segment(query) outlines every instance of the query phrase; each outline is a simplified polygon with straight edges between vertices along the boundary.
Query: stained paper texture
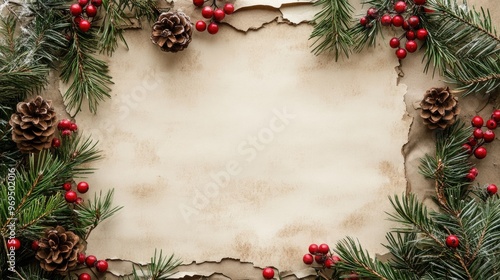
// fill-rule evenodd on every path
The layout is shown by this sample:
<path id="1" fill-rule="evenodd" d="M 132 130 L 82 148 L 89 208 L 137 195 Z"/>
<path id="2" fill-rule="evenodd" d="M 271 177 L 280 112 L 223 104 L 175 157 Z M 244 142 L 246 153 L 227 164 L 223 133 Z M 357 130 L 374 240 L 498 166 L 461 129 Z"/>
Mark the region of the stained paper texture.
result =
<path id="1" fill-rule="evenodd" d="M 256 31 L 243 33 L 224 25 L 216 36 L 198 32 L 187 49 L 176 54 L 164 53 L 149 41 L 149 29 L 126 32 L 129 50 L 119 49 L 109 61 L 114 82 L 111 99 L 101 104 L 95 116 L 85 111 L 76 116 L 79 127 L 99 140 L 105 158 L 96 164 L 97 171 L 87 179 L 93 192 L 115 188 L 115 203 L 125 208 L 96 229 L 88 241 L 88 251 L 96 255 L 148 262 L 155 248 L 174 253 L 186 263 L 218 260 L 228 257 L 250 262 L 257 266 L 273 265 L 283 270 L 300 268 L 302 256 L 311 242 L 332 244 L 347 235 L 358 238 L 371 253 L 384 253 L 384 236 L 391 226 L 384 211 L 392 211 L 387 196 L 405 192 L 404 160 L 401 150 L 407 139 L 409 126 L 404 99 L 406 86 L 397 84 L 397 60 L 385 45 L 337 63 L 330 56 L 313 56 L 308 39 L 313 27 L 305 24 L 295 26 L 271 23 Z"/>

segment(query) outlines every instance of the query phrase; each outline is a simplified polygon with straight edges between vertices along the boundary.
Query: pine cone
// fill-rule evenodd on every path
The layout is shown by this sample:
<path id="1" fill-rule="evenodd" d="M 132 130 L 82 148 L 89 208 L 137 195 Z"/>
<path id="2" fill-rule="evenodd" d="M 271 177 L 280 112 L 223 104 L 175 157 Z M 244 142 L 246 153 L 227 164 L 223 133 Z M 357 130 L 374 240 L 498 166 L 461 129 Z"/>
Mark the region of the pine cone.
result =
<path id="1" fill-rule="evenodd" d="M 56 272 L 60 274 L 65 274 L 69 268 L 70 269 L 77 265 L 77 261 L 78 253 L 83 251 L 84 246 L 80 241 L 79 236 L 70 231 L 66 231 L 62 226 L 58 226 L 55 228 L 51 229 L 46 232 L 45 237 L 39 240 L 39 248 L 36 253 L 35 258 L 40 261 L 41 268 L 49 272 Z"/>
<path id="2" fill-rule="evenodd" d="M 50 100 L 45 101 L 41 96 L 37 96 L 34 100 L 27 102 L 19 102 L 17 105 L 17 112 L 12 114 L 9 123 L 12 127 L 12 140 L 16 143 L 19 150 L 26 153 L 33 152 L 38 152 L 45 148 L 50 148 L 52 139 L 56 130 L 57 122 L 56 114 Z"/>
<path id="3" fill-rule="evenodd" d="M 428 126 L 428 128 L 433 129 L 439 128 L 443 129 L 454 123 L 456 119 L 455 117 L 460 113 L 460 109 L 458 106 L 458 99 L 450 92 L 448 87 L 443 88 L 432 88 L 426 91 L 424 98 L 420 103 L 421 109 L 420 115 L 424 120 L 424 124 Z"/>
<path id="4" fill-rule="evenodd" d="M 173 52 L 183 51 L 188 46 L 192 39 L 192 24 L 188 16 L 181 12 L 165 12 L 160 15 L 158 19 L 153 25 L 151 39 L 153 43 L 159 45 L 162 51 Z"/>

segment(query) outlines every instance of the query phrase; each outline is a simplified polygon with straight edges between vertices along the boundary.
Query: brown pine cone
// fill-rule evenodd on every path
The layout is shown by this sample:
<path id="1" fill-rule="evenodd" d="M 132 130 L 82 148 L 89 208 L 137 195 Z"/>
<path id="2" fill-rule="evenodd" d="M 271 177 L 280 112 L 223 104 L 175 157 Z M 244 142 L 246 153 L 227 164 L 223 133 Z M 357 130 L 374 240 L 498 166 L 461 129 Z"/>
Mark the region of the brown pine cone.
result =
<path id="1" fill-rule="evenodd" d="M 159 45 L 162 51 L 173 52 L 181 51 L 187 48 L 192 39 L 192 24 L 188 16 L 181 12 L 164 12 L 159 17 L 152 27 L 152 32 L 151 39 L 153 43 Z"/>
<path id="2" fill-rule="evenodd" d="M 44 149 L 50 148 L 52 139 L 56 130 L 57 122 L 56 113 L 49 100 L 43 100 L 42 96 L 37 96 L 34 100 L 27 102 L 19 102 L 17 105 L 17 112 L 12 114 L 9 123 L 12 128 L 12 140 L 16 143 L 19 150 L 25 153 L 34 152 L 38 152 Z"/>
<path id="3" fill-rule="evenodd" d="M 58 226 L 55 228 L 48 230 L 43 238 L 39 240 L 39 247 L 35 255 L 36 259 L 40 261 L 41 268 L 49 272 L 56 272 L 60 274 L 66 274 L 67 271 L 77 265 L 77 261 L 78 253 L 83 251 L 84 246 L 80 241 L 79 236 L 70 231 L 66 231 L 62 226 Z"/>
<path id="4" fill-rule="evenodd" d="M 430 129 L 434 129 L 438 128 L 443 129 L 454 123 L 456 120 L 456 116 L 460 113 L 460 109 L 458 106 L 458 100 L 450 91 L 448 87 L 442 88 L 432 88 L 426 91 L 423 99 L 420 104 L 421 108 L 420 116 L 423 118 L 424 122 Z"/>

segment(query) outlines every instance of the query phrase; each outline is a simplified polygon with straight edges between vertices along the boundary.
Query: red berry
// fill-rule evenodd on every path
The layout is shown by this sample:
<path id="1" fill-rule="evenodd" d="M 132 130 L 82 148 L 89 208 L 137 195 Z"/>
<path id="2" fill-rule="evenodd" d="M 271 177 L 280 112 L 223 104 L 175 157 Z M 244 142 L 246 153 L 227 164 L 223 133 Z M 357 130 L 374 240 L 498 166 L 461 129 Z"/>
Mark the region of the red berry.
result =
<path id="1" fill-rule="evenodd" d="M 88 183 L 83 181 L 77 184 L 77 191 L 81 193 L 86 193 L 88 191 L 89 187 Z"/>
<path id="2" fill-rule="evenodd" d="M 314 260 L 314 257 L 310 254 L 305 254 L 303 257 L 303 262 L 308 265 L 312 264 Z"/>
<path id="3" fill-rule="evenodd" d="M 309 249 L 308 247 L 308 251 L 312 254 L 316 254 L 318 251 L 318 245 L 316 244 L 310 244 Z"/>
<path id="4" fill-rule="evenodd" d="M 490 143 L 490 142 L 494 141 L 495 137 L 495 133 L 491 130 L 486 130 L 483 134 L 483 138 L 486 143 Z"/>
<path id="5" fill-rule="evenodd" d="M 414 40 L 416 37 L 416 33 L 412 30 L 410 30 L 406 32 L 405 35 L 408 41 L 409 40 Z"/>
<path id="6" fill-rule="evenodd" d="M 81 264 L 85 263 L 86 259 L 86 255 L 85 254 L 80 252 L 79 254 L 78 252 L 77 259 L 77 263 Z"/>
<path id="7" fill-rule="evenodd" d="M 218 21 L 222 21 L 224 19 L 225 15 L 224 11 L 221 9 L 216 9 L 215 11 L 214 9 L 213 15 L 215 20 Z"/>
<path id="8" fill-rule="evenodd" d="M 224 10 L 225 14 L 229 14 L 228 15 L 233 13 L 235 8 L 234 9 L 234 5 L 230 3 L 226 3 L 223 8 L 223 12 Z"/>
<path id="9" fill-rule="evenodd" d="M 416 5 L 424 5 L 426 2 L 426 0 L 413 0 Z"/>
<path id="10" fill-rule="evenodd" d="M 492 130 L 497 128 L 497 122 L 495 120 L 491 119 L 490 119 L 486 122 L 486 126 L 488 129 L 492 129 Z"/>
<path id="11" fill-rule="evenodd" d="M 481 128 L 483 126 L 484 122 L 483 118 L 480 116 L 474 116 L 471 121 L 472 126 L 479 128 Z"/>
<path id="12" fill-rule="evenodd" d="M 78 4 L 82 7 L 86 6 L 88 4 L 89 0 L 78 0 Z"/>
<path id="13" fill-rule="evenodd" d="M 479 173 L 477 168 L 476 167 L 472 167 L 469 172 L 473 174 L 477 177 Z"/>
<path id="14" fill-rule="evenodd" d="M 329 253 L 329 246 L 326 244 L 320 244 L 318 248 L 318 253 L 322 254 L 326 255 L 325 254 Z"/>
<path id="15" fill-rule="evenodd" d="M 78 128 L 77 124 L 75 123 L 71 123 L 70 126 L 69 130 L 70 129 L 72 131 L 76 131 Z"/>
<path id="16" fill-rule="evenodd" d="M 473 131 L 473 135 L 475 139 L 482 139 L 484 135 L 484 134 L 481 128 L 477 128 Z"/>
<path id="17" fill-rule="evenodd" d="M 497 109 L 493 111 L 491 118 L 497 122 L 500 122 L 500 110 L 498 109 Z"/>
<path id="18" fill-rule="evenodd" d="M 39 248 L 39 242 L 38 240 L 34 240 L 31 245 L 31 249 L 35 251 L 37 251 Z"/>
<path id="19" fill-rule="evenodd" d="M 446 245 L 451 248 L 457 248 L 459 245 L 459 238 L 455 235 L 449 235 L 446 239 Z"/>
<path id="20" fill-rule="evenodd" d="M 392 25 L 394 25 L 396 27 L 401 27 L 404 23 L 404 18 L 400 15 L 395 15 L 392 19 Z"/>
<path id="21" fill-rule="evenodd" d="M 365 26 L 367 25 L 369 21 L 368 17 L 361 17 L 359 23 L 360 21 L 360 25 Z"/>
<path id="22" fill-rule="evenodd" d="M 489 195 L 495 195 L 497 193 L 498 189 L 498 188 L 495 184 L 491 184 L 489 185 L 488 185 L 486 189 Z"/>
<path id="23" fill-rule="evenodd" d="M 201 32 L 205 31 L 207 26 L 205 22 L 202 20 L 198 20 L 196 23 L 196 29 Z"/>
<path id="24" fill-rule="evenodd" d="M 71 190 L 70 190 L 65 193 L 65 200 L 69 203 L 73 203 L 77 200 L 77 196 L 78 197 L 76 192 Z"/>
<path id="25" fill-rule="evenodd" d="M 198 7 L 199 7 L 203 6 L 204 2 L 204 0 L 193 0 L 193 4 Z"/>
<path id="26" fill-rule="evenodd" d="M 410 30 L 410 25 L 409 25 L 407 20 L 406 19 L 403 23 L 402 28 L 407 31 Z"/>
<path id="27" fill-rule="evenodd" d="M 471 182 L 475 180 L 476 178 L 476 176 L 471 172 L 470 172 L 466 175 L 466 179 Z"/>
<path id="28" fill-rule="evenodd" d="M 91 2 L 94 6 L 98 7 L 102 5 L 102 0 L 91 0 Z"/>
<path id="29" fill-rule="evenodd" d="M 478 147 L 474 152 L 475 157 L 478 159 L 482 159 L 486 157 L 487 156 L 487 152 L 486 148 L 482 147 Z"/>
<path id="30" fill-rule="evenodd" d="M 467 153 L 470 154 L 472 153 L 472 147 L 468 144 L 463 144 L 462 146 Z"/>
<path id="31" fill-rule="evenodd" d="M 367 12 L 367 16 L 374 19 L 377 18 L 378 14 L 378 12 L 376 8 L 372 7 L 368 9 Z"/>
<path id="32" fill-rule="evenodd" d="M 86 13 L 88 17 L 95 17 L 97 14 L 97 7 L 93 5 L 88 5 L 85 10 Z"/>
<path id="33" fill-rule="evenodd" d="M 79 197 L 78 196 L 75 202 L 75 204 L 79 205 L 83 204 L 84 200 L 83 198 Z"/>
<path id="34" fill-rule="evenodd" d="M 73 19 L 75 20 L 73 20 L 76 25 L 80 25 L 78 24 L 84 19 L 80 16 L 78 16 Z"/>
<path id="35" fill-rule="evenodd" d="M 330 258 L 329 258 L 325 260 L 324 265 L 326 268 L 331 268 L 334 264 L 333 260 Z"/>
<path id="36" fill-rule="evenodd" d="M 273 279 L 274 277 L 274 271 L 271 267 L 267 267 L 263 269 L 262 274 L 265 279 Z"/>
<path id="37" fill-rule="evenodd" d="M 100 272 L 106 272 L 108 268 L 108 264 L 107 261 L 103 260 L 98 260 L 100 261 L 97 261 L 95 265 L 97 270 Z"/>
<path id="38" fill-rule="evenodd" d="M 400 48 L 396 50 L 396 56 L 400 59 L 404 59 L 406 57 L 407 53 L 408 52 L 404 49 L 402 48 Z"/>
<path id="39" fill-rule="evenodd" d="M 428 35 L 428 31 L 426 29 L 422 28 L 420 29 L 418 29 L 416 35 L 417 39 L 422 40 L 422 41 L 426 39 Z"/>
<path id="40" fill-rule="evenodd" d="M 203 17 L 209 19 L 213 16 L 213 11 L 212 7 L 208 6 L 204 6 L 206 7 L 203 7 L 202 12 L 201 12 Z"/>
<path id="41" fill-rule="evenodd" d="M 90 256 L 87 256 L 85 260 L 85 264 L 89 267 L 93 267 L 96 262 L 97 262 L 97 258 L 93 255 L 88 255 Z"/>
<path id="42" fill-rule="evenodd" d="M 68 129 L 66 129 L 62 131 L 61 134 L 63 137 L 69 137 L 71 135 L 71 131 Z"/>
<path id="43" fill-rule="evenodd" d="M 59 130 L 63 130 L 70 129 L 71 121 L 67 119 L 61 119 L 63 120 L 59 121 L 58 126 L 57 126 Z M 79 18 L 81 19 L 80 16 Z"/>
<path id="44" fill-rule="evenodd" d="M 336 264 L 341 261 L 340 257 L 338 256 L 332 256 L 331 258 L 334 264 Z"/>
<path id="45" fill-rule="evenodd" d="M 218 25 L 215 23 L 213 22 L 209 24 L 207 28 L 208 33 L 213 35 L 217 33 L 219 29 Z"/>
<path id="46" fill-rule="evenodd" d="M 71 182 L 66 182 L 63 184 L 63 188 L 66 192 L 67 191 L 71 190 L 72 185 Z"/>
<path id="47" fill-rule="evenodd" d="M 84 19 L 82 19 L 79 23 L 78 25 L 80 30 L 83 32 L 87 32 L 91 27 L 91 25 L 89 21 Z"/>
<path id="48" fill-rule="evenodd" d="M 15 238 L 9 238 L 7 242 L 7 246 L 8 250 L 17 250 L 21 247 L 21 243 L 19 239 Z"/>
<path id="49" fill-rule="evenodd" d="M 82 12 L 82 7 L 78 4 L 75 3 L 70 6 L 70 13 L 74 16 L 79 16 Z"/>
<path id="50" fill-rule="evenodd" d="M 51 146 L 55 148 L 57 148 L 61 146 L 61 142 L 59 138 L 56 137 L 52 139 Z"/>
<path id="51" fill-rule="evenodd" d="M 468 138 L 468 144 L 472 147 L 477 145 L 477 140 L 472 136 Z"/>
<path id="52" fill-rule="evenodd" d="M 316 263 L 321 264 L 323 264 L 325 260 L 325 257 L 322 255 L 315 255 L 315 258 L 314 256 Z"/>
<path id="53" fill-rule="evenodd" d="M 399 1 L 394 4 L 394 10 L 398 13 L 400 14 L 405 12 L 407 7 L 407 4 L 403 1 Z"/>
<path id="54" fill-rule="evenodd" d="M 387 26 L 391 25 L 392 17 L 390 15 L 387 14 L 383 15 L 380 19 L 380 21 L 383 26 Z"/>
<path id="55" fill-rule="evenodd" d="M 411 27 L 415 28 L 420 24 L 420 20 L 418 16 L 410 16 L 407 21 L 408 21 L 408 23 Z"/>
<path id="56" fill-rule="evenodd" d="M 400 44 L 400 40 L 398 38 L 394 37 L 390 40 L 389 44 L 391 48 L 399 48 Z"/>
<path id="57" fill-rule="evenodd" d="M 78 276 L 78 280 L 90 280 L 92 279 L 90 275 L 87 273 L 83 273 Z"/>

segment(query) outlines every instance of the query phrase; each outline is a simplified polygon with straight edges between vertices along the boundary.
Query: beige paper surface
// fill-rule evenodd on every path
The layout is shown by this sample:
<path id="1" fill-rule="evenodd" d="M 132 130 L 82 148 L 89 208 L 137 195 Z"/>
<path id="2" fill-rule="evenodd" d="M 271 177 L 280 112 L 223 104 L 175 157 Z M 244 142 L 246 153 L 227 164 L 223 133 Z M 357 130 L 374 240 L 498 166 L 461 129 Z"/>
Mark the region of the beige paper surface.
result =
<path id="1" fill-rule="evenodd" d="M 240 259 L 261 266 L 273 265 L 283 270 L 304 268 L 301 259 L 310 243 L 333 243 L 347 235 L 358 238 L 369 252 L 385 253 L 381 244 L 390 225 L 384 212 L 391 210 L 387 196 L 404 191 L 406 186 L 401 150 L 407 139 L 409 122 L 405 116 L 405 85 L 397 85 L 397 60 L 390 55 L 394 52 L 384 45 L 336 64 L 329 56 L 316 57 L 310 53 L 308 38 L 313 27 L 306 25 L 291 26 L 273 23 L 255 32 L 242 33 L 225 26 L 215 36 L 197 33 L 188 49 L 176 54 L 163 53 L 149 41 L 149 30 L 126 32 L 130 51 L 120 49 L 110 60 L 114 84 L 111 99 L 100 105 L 96 116 L 83 111 L 77 118 L 79 128 L 99 139 L 105 158 L 94 166 L 99 169 L 88 178 L 92 192 L 115 188 L 115 203 L 124 206 L 123 210 L 95 230 L 89 239 L 88 253 L 147 262 L 155 248 L 174 253 L 185 262 L 217 261 L 225 257 Z"/>

